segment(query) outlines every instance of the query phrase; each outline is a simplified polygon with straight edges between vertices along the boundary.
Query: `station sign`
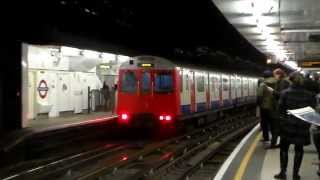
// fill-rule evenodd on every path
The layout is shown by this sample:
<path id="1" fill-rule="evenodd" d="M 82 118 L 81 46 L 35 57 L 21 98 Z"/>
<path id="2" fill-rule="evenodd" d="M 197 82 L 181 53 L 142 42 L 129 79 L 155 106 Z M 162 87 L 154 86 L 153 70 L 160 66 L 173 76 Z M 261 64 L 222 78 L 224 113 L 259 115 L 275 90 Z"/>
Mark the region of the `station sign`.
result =
<path id="1" fill-rule="evenodd" d="M 298 66 L 302 68 L 319 68 L 320 66 L 320 59 L 318 60 L 308 60 L 298 61 Z"/>
<path id="2" fill-rule="evenodd" d="M 46 81 L 45 80 L 41 80 L 39 83 L 37 90 L 38 90 L 39 95 L 42 99 L 46 98 L 47 94 L 49 89 Z"/>
<path id="3" fill-rule="evenodd" d="M 154 66 L 154 64 L 152 63 L 139 63 L 138 65 L 139 67 L 150 68 Z"/>

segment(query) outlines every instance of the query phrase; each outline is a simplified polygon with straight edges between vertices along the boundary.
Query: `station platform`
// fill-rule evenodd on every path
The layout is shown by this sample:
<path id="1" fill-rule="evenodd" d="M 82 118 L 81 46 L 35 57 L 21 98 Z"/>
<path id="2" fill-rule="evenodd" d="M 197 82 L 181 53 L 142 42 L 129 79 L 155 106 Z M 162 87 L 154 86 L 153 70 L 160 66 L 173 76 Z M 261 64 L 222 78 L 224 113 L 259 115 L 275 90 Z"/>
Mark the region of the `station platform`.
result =
<path id="1" fill-rule="evenodd" d="M 214 179 L 215 180 L 274 180 L 274 175 L 280 172 L 280 166 L 279 153 L 280 149 L 269 149 L 265 148 L 265 145 L 259 140 L 262 138 L 262 134 L 259 129 L 260 129 L 259 125 L 258 125 L 250 131 L 242 140 L 221 167 Z M 301 180 L 316 180 L 320 178 L 316 173 L 317 169 L 317 165 L 313 165 L 318 162 L 317 153 L 313 144 L 304 147 L 304 156 L 300 171 Z M 289 151 L 289 159 L 287 171 L 287 180 L 292 180 L 293 159 L 294 151 L 294 147 L 295 146 L 291 145 Z"/>
<path id="2" fill-rule="evenodd" d="M 117 115 L 110 112 L 98 112 L 100 113 L 81 114 L 69 116 L 46 119 L 41 119 L 31 120 L 29 126 L 25 128 L 11 132 L 3 133 L 0 139 L 0 151 L 5 152 L 10 151 L 14 147 L 23 142 L 27 139 L 44 134 L 48 134 L 52 132 L 65 131 L 69 129 L 82 127 L 99 125 L 103 123 L 108 123 L 117 118 Z"/>

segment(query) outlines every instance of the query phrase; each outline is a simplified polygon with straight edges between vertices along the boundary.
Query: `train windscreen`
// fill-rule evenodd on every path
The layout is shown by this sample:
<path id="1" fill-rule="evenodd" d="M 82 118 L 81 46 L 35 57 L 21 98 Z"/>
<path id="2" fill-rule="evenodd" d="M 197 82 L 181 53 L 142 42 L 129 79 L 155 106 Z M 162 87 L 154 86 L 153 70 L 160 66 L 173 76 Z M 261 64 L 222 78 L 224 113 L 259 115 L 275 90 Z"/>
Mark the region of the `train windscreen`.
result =
<path id="1" fill-rule="evenodd" d="M 124 92 L 136 92 L 137 86 L 137 79 L 134 72 L 130 71 L 128 71 L 124 73 L 121 79 L 121 91 Z"/>
<path id="2" fill-rule="evenodd" d="M 162 73 L 157 73 L 155 77 L 155 92 L 172 92 L 173 90 L 173 77 L 171 73 L 165 72 L 160 72 Z"/>

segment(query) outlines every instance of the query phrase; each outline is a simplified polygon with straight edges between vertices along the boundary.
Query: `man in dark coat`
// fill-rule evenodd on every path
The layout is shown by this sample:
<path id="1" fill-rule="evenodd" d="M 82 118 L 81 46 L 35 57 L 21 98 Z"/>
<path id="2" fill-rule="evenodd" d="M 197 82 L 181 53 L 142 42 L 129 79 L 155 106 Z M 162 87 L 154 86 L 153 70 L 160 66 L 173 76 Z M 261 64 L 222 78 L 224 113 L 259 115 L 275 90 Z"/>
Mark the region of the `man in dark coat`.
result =
<path id="1" fill-rule="evenodd" d="M 299 72 L 295 72 L 290 75 L 290 80 L 293 84 L 289 88 L 283 91 L 280 96 L 279 105 L 279 110 L 281 118 L 280 125 L 280 160 L 281 172 L 273 177 L 277 179 L 286 179 L 286 172 L 288 161 L 288 152 L 290 144 L 294 144 L 295 146 L 294 164 L 293 171 L 293 180 L 300 180 L 299 171 L 303 157 L 304 152 L 302 147 L 310 144 L 310 134 L 309 132 L 310 124 L 307 123 L 293 116 L 287 115 L 287 110 L 294 109 L 302 108 L 308 106 L 315 107 L 316 102 L 313 94 L 303 88 L 303 76 Z"/>
<path id="2" fill-rule="evenodd" d="M 275 87 L 273 92 L 274 98 L 278 101 L 280 97 L 281 92 L 286 89 L 289 88 L 290 83 L 285 72 L 282 69 L 278 68 L 273 71 L 273 75 L 276 80 L 276 82 Z M 279 108 L 277 103 L 275 106 L 275 116 L 272 120 L 272 128 L 273 136 L 272 136 L 270 148 L 278 148 L 279 146 L 277 143 L 279 135 L 279 125 L 280 121 Z"/>

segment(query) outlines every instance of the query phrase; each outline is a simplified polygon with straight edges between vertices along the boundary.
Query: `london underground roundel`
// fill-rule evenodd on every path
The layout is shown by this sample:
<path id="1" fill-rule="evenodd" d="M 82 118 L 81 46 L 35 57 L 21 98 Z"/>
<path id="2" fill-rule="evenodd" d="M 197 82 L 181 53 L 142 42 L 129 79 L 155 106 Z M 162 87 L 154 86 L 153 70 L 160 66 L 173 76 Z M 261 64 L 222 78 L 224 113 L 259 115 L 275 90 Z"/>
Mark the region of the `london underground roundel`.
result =
<path id="1" fill-rule="evenodd" d="M 45 80 L 41 80 L 39 83 L 37 90 L 38 90 L 39 95 L 42 99 L 46 98 L 47 94 L 49 89 L 46 81 Z"/>

